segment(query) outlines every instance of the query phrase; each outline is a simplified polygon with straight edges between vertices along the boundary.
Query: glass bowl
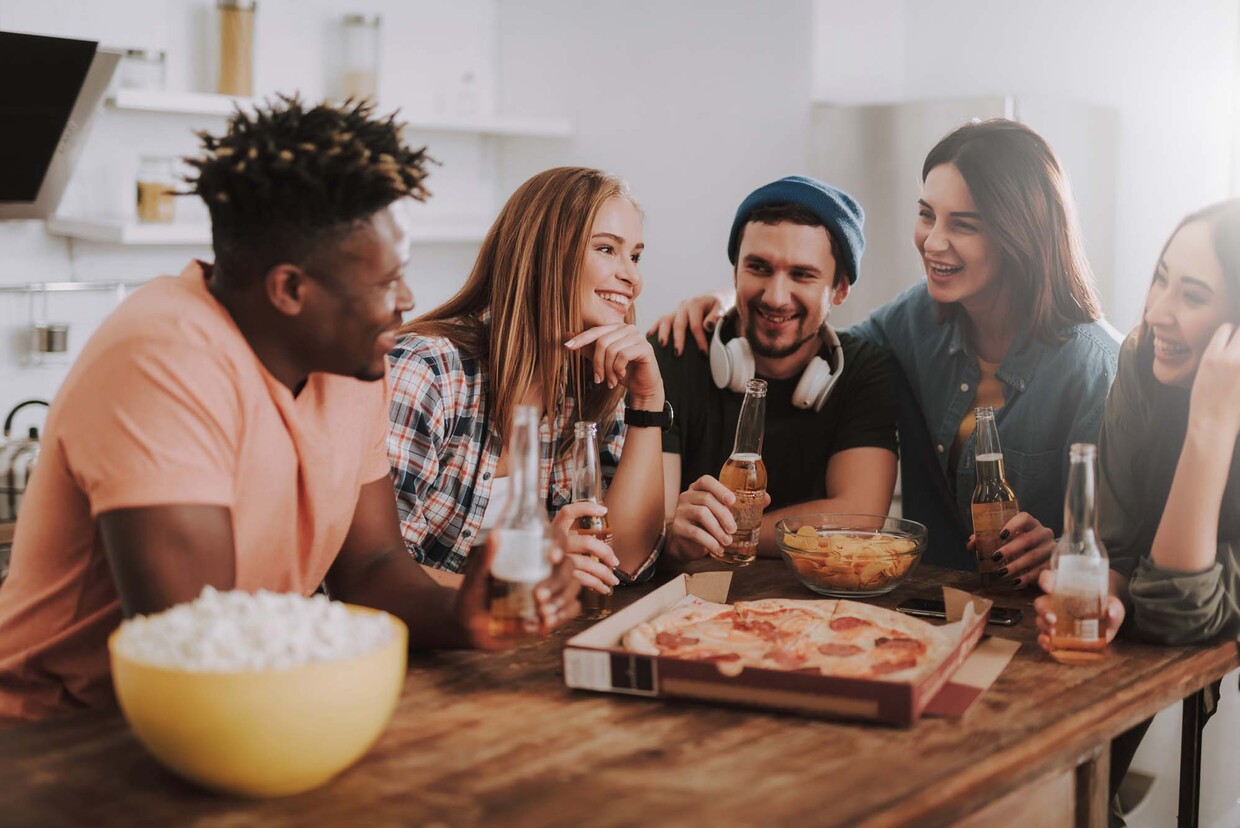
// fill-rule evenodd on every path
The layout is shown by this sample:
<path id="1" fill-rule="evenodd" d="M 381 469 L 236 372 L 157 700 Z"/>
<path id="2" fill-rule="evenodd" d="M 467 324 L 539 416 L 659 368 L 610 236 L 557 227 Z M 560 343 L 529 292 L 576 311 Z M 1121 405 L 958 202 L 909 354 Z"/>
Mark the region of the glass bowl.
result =
<path id="1" fill-rule="evenodd" d="M 779 520 L 775 527 L 777 546 L 798 580 L 809 589 L 821 595 L 840 598 L 867 598 L 885 594 L 893 590 L 911 574 L 926 547 L 927 528 L 918 522 L 885 516 L 858 514 L 809 514 Z"/>

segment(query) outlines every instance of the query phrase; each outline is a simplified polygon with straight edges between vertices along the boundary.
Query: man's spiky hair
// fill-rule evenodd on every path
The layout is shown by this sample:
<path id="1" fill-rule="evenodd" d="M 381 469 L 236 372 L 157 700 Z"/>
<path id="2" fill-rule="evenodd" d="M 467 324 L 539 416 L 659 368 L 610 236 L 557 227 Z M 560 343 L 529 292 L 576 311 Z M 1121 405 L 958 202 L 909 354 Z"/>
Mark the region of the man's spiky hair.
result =
<path id="1" fill-rule="evenodd" d="M 431 159 L 424 148 L 411 149 L 402 142 L 402 127 L 394 116 L 375 117 L 372 103 L 349 101 L 339 107 L 321 104 L 308 108 L 297 97 L 283 97 L 250 113 L 235 112 L 223 137 L 198 132 L 204 151 L 200 157 L 187 159 L 198 175 L 187 179 L 192 193 L 202 197 L 211 213 L 216 260 L 232 279 L 245 280 L 282 261 L 296 262 L 313 254 L 318 244 L 349 230 L 355 222 L 406 196 L 423 201 L 430 195 L 424 185 Z"/>

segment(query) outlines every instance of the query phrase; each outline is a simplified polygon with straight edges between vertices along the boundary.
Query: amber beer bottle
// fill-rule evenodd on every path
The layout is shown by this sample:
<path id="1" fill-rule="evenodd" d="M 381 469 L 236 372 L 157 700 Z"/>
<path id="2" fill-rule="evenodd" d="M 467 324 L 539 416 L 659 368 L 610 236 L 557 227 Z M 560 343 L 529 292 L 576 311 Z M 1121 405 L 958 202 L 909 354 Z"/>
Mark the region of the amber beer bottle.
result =
<path id="1" fill-rule="evenodd" d="M 543 504 L 540 485 L 539 414 L 533 406 L 516 406 L 507 448 L 511 485 L 511 496 L 500 523 L 492 532 L 498 546 L 488 578 L 489 631 L 492 637 L 503 639 L 520 639 L 538 634 L 542 629 L 534 593 L 536 585 L 550 576 L 550 530 Z"/>
<path id="2" fill-rule="evenodd" d="M 729 564 L 744 565 L 755 561 L 767 486 L 767 473 L 761 454 L 764 430 L 766 381 L 751 378 L 747 383 L 736 432 L 733 450 L 719 474 L 719 481 L 736 495 L 736 499 L 731 508 L 737 527 L 732 544 L 725 548 L 716 558 Z"/>
<path id="3" fill-rule="evenodd" d="M 1003 455 L 994 418 L 993 407 L 975 408 L 975 461 L 976 483 L 972 498 L 972 515 L 975 538 L 975 552 L 982 588 L 997 586 L 1001 578 L 997 573 L 1000 566 L 992 557 L 1003 542 L 998 538 L 1005 525 L 1020 512 L 1017 498 L 1005 479 Z"/>
<path id="4" fill-rule="evenodd" d="M 1104 657 L 1106 644 L 1103 614 L 1108 593 L 1108 556 L 1096 533 L 1096 447 L 1091 444 L 1073 444 L 1070 449 L 1070 469 L 1065 503 L 1064 532 L 1057 545 L 1052 564 L 1055 574 L 1055 583 L 1051 597 L 1056 622 L 1051 635 L 1051 656 L 1065 663 L 1086 663 Z"/>
<path id="5" fill-rule="evenodd" d="M 580 421 L 575 424 L 572 463 L 571 493 L 573 502 L 602 503 L 603 498 L 597 423 L 590 421 Z M 579 594 L 583 619 L 601 619 L 611 613 L 610 596 L 584 587 Z M 577 534 L 591 535 L 611 547 L 613 536 L 608 514 L 597 516 L 584 516 L 577 521 L 573 528 Z"/>

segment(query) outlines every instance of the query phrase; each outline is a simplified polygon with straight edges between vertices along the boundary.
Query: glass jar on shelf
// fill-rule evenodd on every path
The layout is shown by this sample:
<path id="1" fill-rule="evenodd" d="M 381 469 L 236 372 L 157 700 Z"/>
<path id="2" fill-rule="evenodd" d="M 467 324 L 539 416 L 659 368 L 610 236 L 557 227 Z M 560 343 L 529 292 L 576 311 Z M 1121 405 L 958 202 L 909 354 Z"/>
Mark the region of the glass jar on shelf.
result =
<path id="1" fill-rule="evenodd" d="M 378 64 L 381 16 L 371 14 L 351 14 L 344 17 L 342 23 L 342 75 L 340 81 L 342 98 L 373 99 L 377 96 Z"/>
<path id="2" fill-rule="evenodd" d="M 125 89 L 163 90 L 165 86 L 166 66 L 166 52 L 162 50 L 132 48 L 125 50 L 117 72 L 117 88 Z"/>
<path id="3" fill-rule="evenodd" d="M 220 94 L 247 97 L 253 95 L 253 64 L 255 0 L 217 0 L 219 23 L 219 63 L 217 90 Z"/>
<path id="4" fill-rule="evenodd" d="M 143 156 L 138 167 L 136 190 L 136 212 L 138 220 L 145 223 L 169 223 L 175 220 L 175 190 L 176 184 L 172 159 L 168 157 L 152 156 Z"/>

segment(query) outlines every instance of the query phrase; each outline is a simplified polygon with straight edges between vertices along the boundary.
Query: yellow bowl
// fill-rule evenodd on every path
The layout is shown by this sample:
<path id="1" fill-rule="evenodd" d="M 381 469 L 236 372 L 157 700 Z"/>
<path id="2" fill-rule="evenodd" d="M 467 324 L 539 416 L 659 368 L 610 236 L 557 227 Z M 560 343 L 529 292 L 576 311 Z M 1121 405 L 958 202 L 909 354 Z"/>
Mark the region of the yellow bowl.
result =
<path id="1" fill-rule="evenodd" d="M 397 634 L 381 648 L 350 659 L 310 663 L 291 669 L 225 673 L 169 669 L 133 661 L 116 651 L 116 631 L 108 641 L 114 687 L 121 708 L 139 740 L 166 768 L 209 789 L 249 797 L 274 797 L 304 792 L 324 783 L 360 759 L 383 731 L 401 694 L 406 671 L 407 629 L 401 621 L 391 616 Z M 367 608 L 348 606 L 352 612 L 378 612 Z"/>

